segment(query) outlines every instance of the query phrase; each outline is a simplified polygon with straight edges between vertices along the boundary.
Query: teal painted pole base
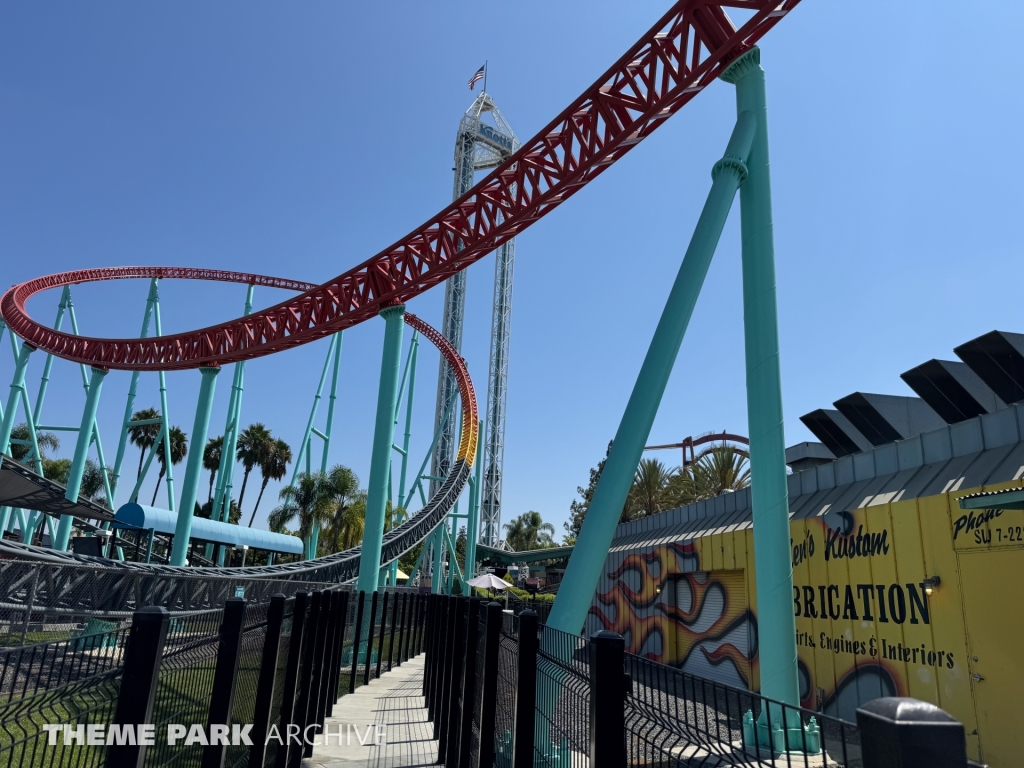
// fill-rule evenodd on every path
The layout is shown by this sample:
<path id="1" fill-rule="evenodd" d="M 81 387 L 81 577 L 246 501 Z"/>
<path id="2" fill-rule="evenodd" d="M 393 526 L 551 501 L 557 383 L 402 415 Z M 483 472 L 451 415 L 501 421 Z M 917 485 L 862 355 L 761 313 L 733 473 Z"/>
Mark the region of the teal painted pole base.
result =
<path id="1" fill-rule="evenodd" d="M 350 645 L 343 650 L 342 665 L 352 665 L 353 650 L 354 646 Z M 367 649 L 365 645 L 361 645 L 358 657 L 357 665 L 366 665 L 366 661 Z M 378 657 L 376 649 L 371 649 L 369 665 L 375 665 Z"/>
<path id="2" fill-rule="evenodd" d="M 792 727 L 783 728 L 781 721 L 781 712 L 778 721 L 774 719 L 770 729 L 767 720 L 767 706 L 765 706 L 755 724 L 753 712 L 749 710 L 743 716 L 743 738 L 747 753 L 759 757 L 777 757 L 783 754 L 818 755 L 822 753 L 820 728 L 813 716 L 807 724 L 800 723 Z M 798 714 L 792 711 L 790 719 L 800 719 Z M 773 711 L 779 712 L 774 706 Z"/>

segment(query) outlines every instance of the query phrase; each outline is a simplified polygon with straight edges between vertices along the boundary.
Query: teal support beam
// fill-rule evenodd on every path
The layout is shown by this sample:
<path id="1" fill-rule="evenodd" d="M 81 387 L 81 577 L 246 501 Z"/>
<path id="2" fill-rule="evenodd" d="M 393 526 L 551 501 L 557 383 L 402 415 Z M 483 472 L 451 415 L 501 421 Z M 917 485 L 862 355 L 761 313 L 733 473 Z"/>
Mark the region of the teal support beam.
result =
<path id="1" fill-rule="evenodd" d="M 96 416 L 103 382 L 107 373 L 104 369 L 92 367 L 85 405 L 77 438 L 75 451 L 66 488 L 65 498 L 77 503 L 89 449 L 95 428 Z M 52 548 L 62 551 L 67 550 L 74 517 L 62 514 Z"/>
<path id="2" fill-rule="evenodd" d="M 129 428 L 134 409 L 140 375 L 140 371 L 133 371 L 131 377 L 119 439 L 113 470 L 112 492 L 116 495 L 129 436 Z M 149 327 L 153 311 L 154 295 L 156 288 L 156 278 L 151 280 L 140 335 L 140 339 L 148 336 Z M 114 505 L 114 500 L 110 498 L 110 503 Z M 47 366 L 51 362 L 47 359 Z M 37 408 L 40 407 L 37 401 Z"/>
<path id="3" fill-rule="evenodd" d="M 366 512 L 357 590 L 368 593 L 376 592 L 384 529 L 387 495 L 387 484 L 395 427 L 394 416 L 398 391 L 405 309 L 404 304 L 383 309 L 379 314 L 385 319 L 385 331 L 370 472 L 367 490 Z"/>
<path id="4" fill-rule="evenodd" d="M 53 362 L 53 354 L 47 354 L 42 375 L 40 379 L 40 383 L 34 413 L 34 420 L 38 423 L 41 418 L 41 412 L 43 403 L 47 389 Z M 66 311 L 68 302 L 70 301 L 70 286 L 65 286 L 62 292 L 57 314 L 53 328 L 58 331 L 61 330 L 64 315 Z"/>
<path id="5" fill-rule="evenodd" d="M 176 510 L 173 470 L 170 436 L 171 425 L 168 406 L 166 379 L 166 373 L 162 370 L 158 372 L 161 407 L 161 416 L 164 426 L 162 437 L 164 453 L 166 460 L 165 475 L 164 479 L 168 502 L 168 510 L 172 512 Z M 158 289 L 155 286 L 153 307 L 155 331 L 157 336 L 162 336 L 162 325 Z M 198 451 L 202 452 L 204 446 L 199 446 Z"/>
<path id="6" fill-rule="evenodd" d="M 754 116 L 745 112 L 738 119 L 724 156 L 712 169 L 713 183 L 667 301 L 624 413 L 546 625 L 574 635 L 582 630 L 622 510 L 694 308 L 737 190 L 746 175 L 744 164 L 755 130 Z"/>
<path id="7" fill-rule="evenodd" d="M 481 500 L 484 441 L 478 439 L 475 463 L 475 476 L 471 485 L 467 529 L 467 536 L 465 562 L 465 577 L 468 581 L 475 576 L 476 551 L 479 535 L 480 504 Z M 479 434 L 483 434 L 483 425 L 482 420 L 479 424 Z"/>
<path id="8" fill-rule="evenodd" d="M 740 191 L 746 375 L 751 487 L 759 641 L 761 694 L 795 707 L 800 705 L 795 622 L 792 603 L 793 585 L 780 367 L 765 84 L 765 74 L 760 65 L 760 50 L 755 47 L 730 65 L 720 77 L 736 86 L 737 114 L 754 114 L 757 127 L 746 164 L 748 176 Z"/>
<path id="9" fill-rule="evenodd" d="M 412 423 L 419 338 L 418 331 L 414 331 L 410 344 L 409 360 L 407 366 L 409 373 L 405 420 L 405 427 L 401 455 L 401 460 L 399 482 L 399 497 L 398 506 L 406 508 L 409 500 L 406 495 L 407 472 Z"/>
<path id="10" fill-rule="evenodd" d="M 10 454 L 10 439 L 17 413 L 17 404 L 25 385 L 25 377 L 30 355 L 35 350 L 27 344 L 23 344 L 17 354 L 15 369 L 11 384 L 7 403 L 0 428 L 0 453 Z"/>
<path id="11" fill-rule="evenodd" d="M 317 430 L 313 430 L 322 438 L 323 446 L 320 471 L 326 473 L 332 436 L 338 385 L 340 362 L 344 331 L 336 334 L 335 338 L 331 385 L 328 402 L 328 410 L 325 430 L 322 434 Z"/>
<path id="12" fill-rule="evenodd" d="M 446 524 L 442 521 L 435 530 L 432 536 L 431 546 L 433 558 L 431 576 L 431 593 L 436 594 L 441 594 L 442 579 L 441 575 L 443 558 L 443 528 Z"/>
<path id="13" fill-rule="evenodd" d="M 184 566 L 189 548 L 190 536 L 194 514 L 194 508 L 198 492 L 200 478 L 203 468 L 203 447 L 206 443 L 219 366 L 200 368 L 201 382 L 192 434 L 193 449 L 188 454 L 186 470 L 181 490 L 180 506 L 177 512 L 177 518 L 170 562 L 171 566 Z"/>

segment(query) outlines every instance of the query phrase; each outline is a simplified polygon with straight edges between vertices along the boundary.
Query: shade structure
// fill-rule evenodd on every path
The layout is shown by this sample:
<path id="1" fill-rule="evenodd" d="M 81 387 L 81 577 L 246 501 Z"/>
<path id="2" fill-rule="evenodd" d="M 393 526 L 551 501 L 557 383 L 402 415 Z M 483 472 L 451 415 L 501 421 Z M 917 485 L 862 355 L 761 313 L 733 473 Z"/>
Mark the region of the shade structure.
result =
<path id="1" fill-rule="evenodd" d="M 279 553 L 301 555 L 303 551 L 302 540 L 297 537 L 195 517 L 192 526 L 192 538 L 210 543 L 264 550 Z M 113 527 L 147 530 L 151 529 L 158 533 L 174 535 L 177 514 L 168 510 L 128 502 L 117 510 Z"/>
<path id="2" fill-rule="evenodd" d="M 503 590 L 510 586 L 508 583 L 490 573 L 485 573 L 465 582 L 470 586 L 476 588 L 492 590 Z"/>

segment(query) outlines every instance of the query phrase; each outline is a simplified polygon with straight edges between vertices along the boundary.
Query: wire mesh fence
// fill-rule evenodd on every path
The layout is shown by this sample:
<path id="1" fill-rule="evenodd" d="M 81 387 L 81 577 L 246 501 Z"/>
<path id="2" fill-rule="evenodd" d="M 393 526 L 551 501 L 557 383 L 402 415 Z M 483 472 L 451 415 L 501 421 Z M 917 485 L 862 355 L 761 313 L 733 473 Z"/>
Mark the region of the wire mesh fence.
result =
<path id="1" fill-rule="evenodd" d="M 165 633 L 153 640 L 152 689 L 147 693 L 155 739 L 145 752 L 144 766 L 200 766 L 209 751 L 220 747 L 206 742 L 214 723 L 248 724 L 261 735 L 252 745 L 230 742 L 223 746 L 223 765 L 232 768 L 286 768 L 297 764 L 309 748 L 287 750 L 273 734 L 284 734 L 291 723 L 319 732 L 336 698 L 350 691 L 351 668 L 342 663 L 345 650 L 357 647 L 360 636 L 357 620 L 361 601 L 367 605 L 363 648 L 370 648 L 370 661 L 357 664 L 360 682 L 386 673 L 420 651 L 425 596 L 405 590 L 391 590 L 359 599 L 345 586 L 330 590 L 275 597 L 270 602 L 243 602 L 235 597 L 234 620 L 224 607 L 199 611 L 157 614 Z M 126 621 L 112 630 L 83 633 L 47 642 L 0 649 L 0 768 L 89 768 L 106 764 L 109 749 L 136 748 L 130 744 L 106 744 L 103 739 L 122 732 L 146 713 L 118 711 L 118 701 L 130 696 L 122 680 L 130 655 L 141 651 Z M 70 737 L 62 732 L 56 742 L 44 726 L 69 723 Z M 129 686 L 138 687 L 146 676 L 135 674 Z M 227 702 L 227 710 L 217 712 L 218 702 Z M 169 737 L 173 726 L 178 730 L 172 744 Z M 102 729 L 98 737 L 91 731 L 86 727 Z M 204 735 L 192 739 L 196 728 Z"/>
<path id="2" fill-rule="evenodd" d="M 110 722 L 117 699 L 126 629 L 116 630 L 18 648 L 0 650 L 0 767 L 29 766 L 72 766 L 89 768 L 103 764 L 103 748 L 88 745 L 85 723 Z M 75 723 L 72 730 L 55 745 L 49 745 L 49 735 L 44 726 Z"/>
<path id="3" fill-rule="evenodd" d="M 626 722 L 627 754 L 630 765 L 646 765 L 677 761 L 686 765 L 745 766 L 841 766 L 848 768 L 861 767 L 860 735 L 856 726 L 825 715 L 771 701 L 754 692 L 735 688 L 635 656 L 626 655 L 626 668 L 630 681 L 629 694 L 626 699 Z"/>
<path id="4" fill-rule="evenodd" d="M 536 689 L 537 731 L 534 748 L 537 760 L 546 763 L 583 768 L 587 763 L 590 727 L 590 672 L 585 638 L 546 627 L 542 629 L 536 667 Z"/>

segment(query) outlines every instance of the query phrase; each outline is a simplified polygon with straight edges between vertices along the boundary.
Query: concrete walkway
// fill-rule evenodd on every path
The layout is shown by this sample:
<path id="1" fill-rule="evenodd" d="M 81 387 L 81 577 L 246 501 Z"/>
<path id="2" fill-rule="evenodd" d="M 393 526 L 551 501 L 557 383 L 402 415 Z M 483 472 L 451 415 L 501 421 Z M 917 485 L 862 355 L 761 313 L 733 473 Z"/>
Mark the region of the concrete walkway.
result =
<path id="1" fill-rule="evenodd" d="M 433 737 L 433 726 L 428 720 L 422 693 L 424 661 L 422 655 L 408 661 L 365 686 L 356 689 L 355 693 L 342 696 L 334 706 L 333 715 L 325 720 L 329 743 L 315 746 L 312 758 L 302 760 L 304 768 L 416 768 L 435 765 L 437 757 L 437 744 Z"/>

